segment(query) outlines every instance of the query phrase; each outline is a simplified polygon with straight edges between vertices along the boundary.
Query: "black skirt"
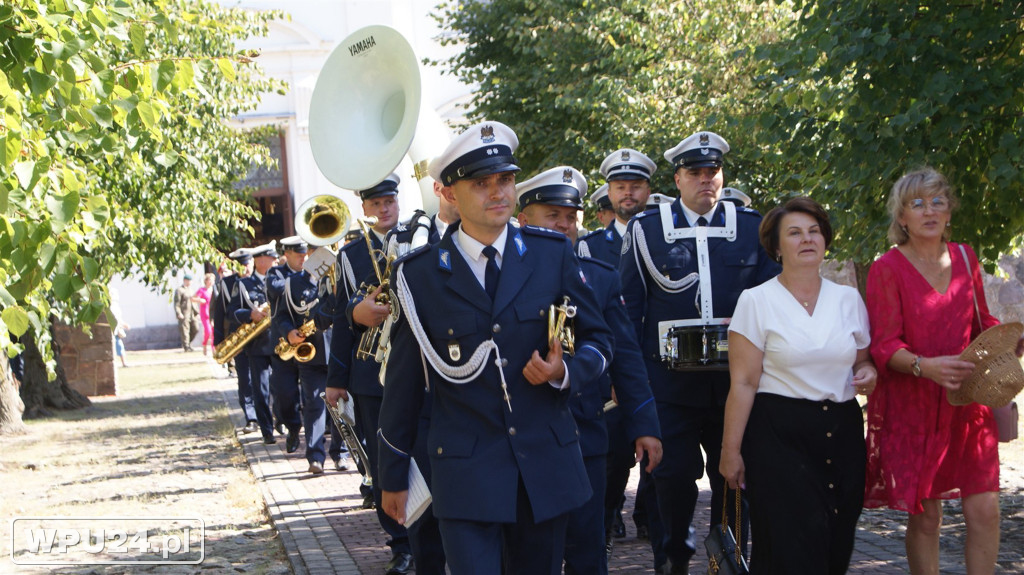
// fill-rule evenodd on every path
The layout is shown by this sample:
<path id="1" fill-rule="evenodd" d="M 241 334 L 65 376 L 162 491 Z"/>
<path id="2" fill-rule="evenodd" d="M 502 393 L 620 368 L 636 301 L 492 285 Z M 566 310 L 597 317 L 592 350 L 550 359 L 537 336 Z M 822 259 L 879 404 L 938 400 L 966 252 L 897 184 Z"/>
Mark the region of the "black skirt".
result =
<path id="1" fill-rule="evenodd" d="M 841 403 L 795 399 L 768 393 L 757 393 L 744 436 L 742 450 L 746 471 L 746 489 L 750 510 L 752 542 L 751 573 L 755 575 L 839 575 L 847 572 L 854 545 L 856 526 L 863 504 L 866 456 L 863 419 L 860 407 L 855 400 Z"/>

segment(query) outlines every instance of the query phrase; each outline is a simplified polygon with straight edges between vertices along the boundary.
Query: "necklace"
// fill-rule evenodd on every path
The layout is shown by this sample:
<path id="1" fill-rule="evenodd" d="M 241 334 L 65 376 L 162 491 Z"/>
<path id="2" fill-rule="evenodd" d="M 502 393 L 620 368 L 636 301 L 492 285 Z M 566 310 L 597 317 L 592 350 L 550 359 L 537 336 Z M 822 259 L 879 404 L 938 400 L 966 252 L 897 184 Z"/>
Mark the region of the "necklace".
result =
<path id="1" fill-rule="evenodd" d="M 778 278 L 779 283 L 788 291 L 789 291 L 794 298 L 806 308 L 809 308 L 810 300 L 816 299 L 817 295 L 816 294 L 809 298 L 805 299 L 801 297 L 782 280 L 781 274 Z"/>

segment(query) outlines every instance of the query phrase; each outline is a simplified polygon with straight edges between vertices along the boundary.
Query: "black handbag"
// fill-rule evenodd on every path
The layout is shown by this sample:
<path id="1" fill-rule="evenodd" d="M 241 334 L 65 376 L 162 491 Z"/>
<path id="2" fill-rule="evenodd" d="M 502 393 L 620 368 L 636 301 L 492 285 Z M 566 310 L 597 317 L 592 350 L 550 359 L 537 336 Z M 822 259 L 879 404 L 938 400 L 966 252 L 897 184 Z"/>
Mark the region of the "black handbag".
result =
<path id="1" fill-rule="evenodd" d="M 706 538 L 704 543 L 708 557 L 708 575 L 744 575 L 749 573 L 748 567 L 734 536 L 734 532 L 728 526 L 726 509 L 727 503 L 723 501 L 723 507 L 722 520 L 720 524 L 713 526 L 710 535 Z M 736 532 L 740 532 L 741 516 L 741 497 L 740 490 L 736 489 L 735 493 L 736 511 Z M 728 488 L 728 483 L 725 487 L 727 494 Z"/>

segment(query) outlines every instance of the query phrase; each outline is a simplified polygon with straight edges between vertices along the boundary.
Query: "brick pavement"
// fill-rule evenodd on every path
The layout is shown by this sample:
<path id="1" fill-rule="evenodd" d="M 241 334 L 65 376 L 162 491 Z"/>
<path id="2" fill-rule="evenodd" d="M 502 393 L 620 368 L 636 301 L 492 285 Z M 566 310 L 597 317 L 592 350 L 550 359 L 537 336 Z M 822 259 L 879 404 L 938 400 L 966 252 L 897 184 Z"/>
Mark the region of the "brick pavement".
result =
<path id="1" fill-rule="evenodd" d="M 355 470 L 336 472 L 329 461 L 324 475 L 315 478 L 306 472 L 307 465 L 301 448 L 294 454 L 285 454 L 283 437 L 274 445 L 264 445 L 258 433 L 238 436 L 254 475 L 259 481 L 270 516 L 283 541 L 294 574 L 382 575 L 390 554 L 374 511 L 360 510 L 359 475 Z M 869 531 L 862 525 L 859 530 L 849 573 L 861 575 L 894 575 L 907 573 L 902 541 L 885 538 Z M 616 574 L 654 574 L 648 542 L 635 538 L 635 530 L 628 513 L 632 508 L 638 474 L 635 468 L 627 490 L 626 538 L 616 540 L 609 571 Z M 696 525 L 707 525 L 710 493 L 706 480 L 701 480 Z M 245 424 L 233 392 L 225 392 L 225 401 L 238 428 Z M 690 565 L 690 573 L 705 573 L 704 554 L 699 551 Z M 948 554 L 943 554 L 942 573 L 964 573 L 961 565 L 946 563 Z"/>

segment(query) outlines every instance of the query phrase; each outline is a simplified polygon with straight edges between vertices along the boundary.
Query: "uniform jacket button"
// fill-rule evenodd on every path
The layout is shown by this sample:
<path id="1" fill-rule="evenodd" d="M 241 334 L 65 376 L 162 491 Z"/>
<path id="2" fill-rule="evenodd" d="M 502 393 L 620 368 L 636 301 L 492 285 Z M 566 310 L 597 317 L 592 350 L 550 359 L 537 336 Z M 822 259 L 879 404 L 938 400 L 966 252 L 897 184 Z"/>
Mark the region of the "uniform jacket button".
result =
<path id="1" fill-rule="evenodd" d="M 442 447 L 438 447 L 437 450 L 437 454 L 440 455 L 443 453 L 443 449 Z"/>
<path id="2" fill-rule="evenodd" d="M 492 332 L 495 333 L 500 333 L 501 329 L 501 328 L 500 324 L 496 323 L 492 326 Z"/>

